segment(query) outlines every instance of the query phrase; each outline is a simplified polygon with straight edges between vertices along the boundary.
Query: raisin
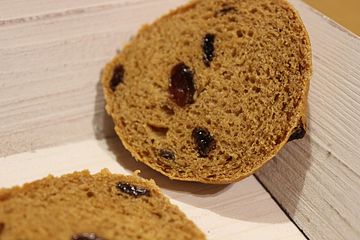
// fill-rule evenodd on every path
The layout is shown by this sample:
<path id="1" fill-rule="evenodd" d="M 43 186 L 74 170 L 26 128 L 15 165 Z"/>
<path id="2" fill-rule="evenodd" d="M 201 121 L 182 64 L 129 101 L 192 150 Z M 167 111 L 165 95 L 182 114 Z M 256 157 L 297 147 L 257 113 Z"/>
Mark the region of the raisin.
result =
<path id="1" fill-rule="evenodd" d="M 300 126 L 295 129 L 290 137 L 289 136 L 288 142 L 299 139 L 301 139 L 305 136 L 306 132 L 306 130 L 305 130 L 303 125 L 301 124 Z"/>
<path id="2" fill-rule="evenodd" d="M 94 233 L 80 233 L 82 234 L 77 234 L 72 236 L 72 240 L 103 240 L 103 239 L 99 237 Z"/>
<path id="3" fill-rule="evenodd" d="M 230 12 L 233 12 L 237 10 L 233 7 L 231 6 L 227 6 L 225 7 L 224 7 L 215 13 L 215 17 L 220 16 L 218 15 L 222 16 Z"/>
<path id="4" fill-rule="evenodd" d="M 194 96 L 195 92 L 194 79 L 193 74 L 189 67 L 184 64 L 184 63 L 180 63 L 173 67 L 173 68 L 171 72 L 171 76 L 170 80 L 169 89 L 170 96 L 175 103 L 179 106 L 183 107 L 187 105 L 188 104 L 194 103 Z"/>
<path id="5" fill-rule="evenodd" d="M 122 83 L 124 75 L 125 70 L 124 69 L 123 65 L 118 65 L 114 70 L 113 75 L 110 82 L 110 87 L 112 91 L 115 91 L 117 86 L 121 83 Z"/>
<path id="6" fill-rule="evenodd" d="M 119 190 L 129 195 L 136 197 L 136 198 L 142 196 L 150 196 L 150 191 L 147 189 L 135 186 L 128 183 L 119 182 L 116 186 Z"/>
<path id="7" fill-rule="evenodd" d="M 196 148 L 201 158 L 202 157 L 207 157 L 210 151 L 216 147 L 216 142 L 215 140 L 208 130 L 204 128 L 200 128 L 198 127 L 193 130 L 192 135 L 196 145 Z"/>
<path id="8" fill-rule="evenodd" d="M 214 57 L 214 52 L 215 48 L 214 47 L 215 35 L 213 34 L 206 34 L 203 40 L 203 60 L 204 64 L 208 67 L 210 67 L 210 63 L 211 63 Z"/>
<path id="9" fill-rule="evenodd" d="M 165 159 L 170 160 L 175 160 L 175 155 L 173 151 L 165 149 L 161 149 L 159 153 L 160 156 Z"/>

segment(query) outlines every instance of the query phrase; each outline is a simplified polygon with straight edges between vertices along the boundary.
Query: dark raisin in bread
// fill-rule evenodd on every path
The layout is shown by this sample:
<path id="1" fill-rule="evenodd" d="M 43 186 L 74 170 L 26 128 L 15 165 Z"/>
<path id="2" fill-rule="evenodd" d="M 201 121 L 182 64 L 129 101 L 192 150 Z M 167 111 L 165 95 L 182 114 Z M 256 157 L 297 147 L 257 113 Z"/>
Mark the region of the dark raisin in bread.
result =
<path id="1" fill-rule="evenodd" d="M 148 181 L 136 176 L 128 176 L 112 174 L 105 169 L 98 174 L 92 175 L 85 171 L 67 175 L 58 178 L 50 176 L 44 179 L 19 187 L 0 190 L 0 240 L 7 240 L 98 240 L 124 240 L 139 239 L 158 240 L 181 239 L 185 240 L 200 239 L 206 239 L 200 231 L 177 207 L 171 204 L 167 198 L 160 193 L 159 189 L 152 180 Z"/>
<path id="2" fill-rule="evenodd" d="M 297 12 L 285 0 L 195 0 L 161 18 L 152 24 L 142 28 L 134 39 L 105 68 L 102 81 L 106 102 L 106 109 L 115 122 L 116 130 L 124 145 L 136 159 L 173 179 L 211 183 L 227 183 L 239 180 L 251 174 L 272 158 L 287 142 L 304 137 L 306 126 L 306 105 L 308 89 L 311 76 L 311 49 L 307 32 Z"/>

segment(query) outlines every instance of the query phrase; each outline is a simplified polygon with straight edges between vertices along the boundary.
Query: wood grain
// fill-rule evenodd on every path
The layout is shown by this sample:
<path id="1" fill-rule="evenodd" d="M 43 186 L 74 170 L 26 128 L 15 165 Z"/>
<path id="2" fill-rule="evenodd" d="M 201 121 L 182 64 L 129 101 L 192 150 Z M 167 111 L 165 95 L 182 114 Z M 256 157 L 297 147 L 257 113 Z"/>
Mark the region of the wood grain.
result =
<path id="1" fill-rule="evenodd" d="M 129 174 L 138 169 L 142 170 L 141 176 L 155 179 L 166 195 L 170 197 L 172 202 L 179 206 L 206 234 L 209 240 L 224 239 L 228 240 L 249 239 L 284 240 L 306 240 L 300 232 L 276 204 L 268 193 L 261 186 L 253 176 L 239 183 L 226 186 L 207 185 L 195 183 L 172 181 L 140 163 L 137 163 L 123 147 L 117 138 L 104 140 L 88 140 L 30 152 L 17 154 L 0 159 L 1 166 L 0 171 L 0 187 L 8 187 L 37 179 L 51 174 L 58 175 L 88 168 L 93 172 L 97 172 L 106 167 L 115 173 Z"/>
<path id="2" fill-rule="evenodd" d="M 0 130 L 0 157 L 16 153 L 83 139 L 96 135 L 100 137 L 112 135 L 111 124 L 107 124 L 108 128 L 104 129 L 103 124 L 104 106 L 102 92 L 98 84 L 102 66 L 116 54 L 116 49 L 120 48 L 137 30 L 144 23 L 152 21 L 163 13 L 186 1 L 182 0 L 167 1 L 163 0 L 149 1 L 139 0 L 95 1 L 56 1 L 38 0 L 30 2 L 25 0 L 20 1 L 2 1 L 0 9 Z"/>
<path id="3" fill-rule="evenodd" d="M 150 2 L 146 0 L 105 0 L 101 1 L 97 0 L 79 0 L 75 1 L 71 0 L 64 0 L 60 1 L 54 0 L 32 0 L 30 4 L 25 0 L 16 0 L 12 1 L 1 1 L 1 20 L 8 22 L 23 22 L 31 20 L 37 20 L 45 18 L 57 17 L 67 15 L 76 15 L 84 13 L 101 8 L 102 9 L 115 8 L 120 7 L 133 6 L 139 4 L 145 4 Z M 163 0 L 152 0 L 150 4 L 153 4 Z"/>
<path id="4" fill-rule="evenodd" d="M 257 174 L 259 178 L 282 206 L 311 239 L 360 239 L 360 209 L 359 205 L 360 195 L 360 142 L 358 138 L 360 131 L 360 39 L 335 23 L 313 11 L 306 5 L 299 1 L 292 1 L 300 12 L 310 35 L 313 49 L 314 73 L 310 88 L 309 101 L 309 130 L 307 139 L 288 144 L 279 155 Z"/>

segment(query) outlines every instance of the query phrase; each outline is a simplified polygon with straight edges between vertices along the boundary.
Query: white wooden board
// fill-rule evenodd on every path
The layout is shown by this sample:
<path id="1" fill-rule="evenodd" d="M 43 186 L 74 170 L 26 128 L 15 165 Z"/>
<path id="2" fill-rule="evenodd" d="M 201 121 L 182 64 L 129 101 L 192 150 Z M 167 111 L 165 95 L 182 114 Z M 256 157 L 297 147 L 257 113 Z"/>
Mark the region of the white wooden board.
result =
<path id="1" fill-rule="evenodd" d="M 96 134 L 99 138 L 113 133 L 111 126 L 103 130 L 103 120 L 104 108 L 102 91 L 98 84 L 102 67 L 115 55 L 117 50 L 135 33 L 140 26 L 155 19 L 172 8 L 186 1 L 184 0 L 122 0 L 104 1 L 98 0 L 84 1 L 28 0 L 10 1 L 0 1 L 0 157 L 16 153 L 88 138 Z"/>
<path id="2" fill-rule="evenodd" d="M 313 61 L 314 73 L 310 88 L 309 101 L 309 129 L 308 136 L 303 140 L 288 144 L 282 152 L 262 170 L 257 175 L 264 184 L 278 201 L 310 239 L 338 240 L 345 239 L 353 240 L 360 239 L 360 139 L 360 39 L 335 23 L 312 10 L 301 1 L 292 1 L 301 14 L 310 35 L 313 51 Z"/>
<path id="3" fill-rule="evenodd" d="M 230 240 L 248 239 L 269 240 L 305 240 L 304 236 L 286 216 L 253 176 L 241 182 L 230 185 L 219 186 L 172 181 L 140 163 L 136 162 L 122 146 L 117 138 L 102 140 L 88 140 L 61 146 L 8 156 L 0 159 L 0 187 L 7 187 L 31 181 L 46 176 L 50 173 L 54 175 L 59 175 L 77 170 L 89 169 L 95 173 L 106 167 L 115 173 L 129 174 L 140 168 L 142 177 L 153 178 L 162 189 L 166 195 L 170 197 L 173 203 L 179 206 L 206 234 L 209 240 L 225 239 Z"/>

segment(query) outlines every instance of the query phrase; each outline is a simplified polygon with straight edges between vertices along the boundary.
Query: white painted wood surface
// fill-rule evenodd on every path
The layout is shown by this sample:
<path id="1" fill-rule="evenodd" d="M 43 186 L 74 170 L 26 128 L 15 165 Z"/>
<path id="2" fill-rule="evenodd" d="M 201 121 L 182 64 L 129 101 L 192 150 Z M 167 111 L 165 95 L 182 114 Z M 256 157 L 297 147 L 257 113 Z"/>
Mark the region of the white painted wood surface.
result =
<path id="1" fill-rule="evenodd" d="M 85 0 L 78 1 L 66 0 L 22 0 L 12 1 L 0 0 L 0 157 L 16 153 L 91 137 L 95 133 L 99 138 L 113 133 L 112 128 L 103 129 L 103 120 L 104 108 L 102 92 L 98 84 L 101 70 L 105 63 L 111 59 L 119 48 L 134 34 L 141 25 L 153 20 L 175 6 L 185 2 L 185 0 L 174 0 L 170 1 L 162 0 Z"/>
<path id="2" fill-rule="evenodd" d="M 305 240 L 304 236 L 286 216 L 253 176 L 239 183 L 225 186 L 218 186 L 184 182 L 172 181 L 140 163 L 136 162 L 131 156 L 121 145 L 117 137 L 105 140 L 87 140 L 66 145 L 29 152 L 17 154 L 0 159 L 0 187 L 8 187 L 37 179 L 46 176 L 50 173 L 58 175 L 88 168 L 93 172 L 97 172 L 106 167 L 115 173 L 129 174 L 139 168 L 143 177 L 155 179 L 166 195 L 170 197 L 173 203 L 177 205 L 200 227 L 210 240 L 226 239 L 227 240 L 252 239 L 264 240 Z"/>
<path id="3" fill-rule="evenodd" d="M 187 0 L 61 0 L 0 0 L 0 157 L 0 186 L 6 186 L 44 176 L 50 173 L 58 174 L 84 168 L 100 169 L 102 165 L 119 172 L 125 171 L 115 162 L 105 161 L 113 155 L 104 149 L 96 148 L 96 140 L 88 140 L 80 143 L 76 141 L 113 135 L 111 124 L 104 115 L 102 93 L 98 83 L 101 68 L 142 24 L 153 20 L 168 10 Z M 281 153 L 260 172 L 257 176 L 289 214 L 311 239 L 360 239 L 360 160 L 360 142 L 357 138 L 360 133 L 360 39 L 320 15 L 299 0 L 290 0 L 299 11 L 309 31 L 313 46 L 314 60 L 314 76 L 311 86 L 309 100 L 309 134 L 306 139 L 288 144 Z M 295 239 L 298 235 L 289 222 L 275 219 L 286 219 L 278 208 L 275 212 L 269 197 L 261 203 L 274 210 L 272 214 L 266 214 L 267 208 L 251 206 L 252 194 L 251 189 L 259 189 L 258 196 L 268 196 L 252 177 L 242 182 L 231 186 L 241 190 L 221 191 L 213 195 L 207 195 L 184 202 L 186 211 L 225 217 L 227 220 L 220 218 L 222 228 L 218 236 L 230 238 L 222 234 L 233 226 L 240 229 L 243 234 L 250 232 L 246 239 L 269 239 L 273 237 Z M 171 191 L 166 191 L 173 199 L 192 198 L 193 194 L 189 195 L 184 187 Z M 237 204 L 226 198 L 235 194 L 249 194 L 242 209 L 239 198 Z M 11 155 L 70 142 L 74 144 L 17 155 Z M 223 214 L 219 209 L 235 213 L 235 204 L 239 213 L 239 219 L 231 214 Z M 202 211 L 196 203 L 203 198 L 205 206 Z M 277 235 L 289 231 L 289 237 Z M 259 217 L 245 217 L 253 212 Z M 79 152 L 73 149 L 78 147 L 85 149 Z M 167 180 L 164 189 L 172 185 Z M 191 189 L 199 185 L 184 185 Z M 235 219 L 234 226 L 226 223 Z M 262 235 L 251 235 L 259 231 Z M 222 202 L 228 203 L 221 207 Z"/>
<path id="4" fill-rule="evenodd" d="M 310 35 L 313 51 L 313 57 L 314 73 L 310 88 L 309 101 L 309 126 L 310 130 L 308 136 L 303 140 L 288 144 L 279 155 L 257 174 L 259 178 L 277 200 L 306 234 L 312 239 L 336 240 L 345 239 L 354 240 L 360 238 L 360 139 L 360 39 L 346 30 L 315 12 L 302 2 L 298 1 L 292 1 L 301 14 Z"/>

